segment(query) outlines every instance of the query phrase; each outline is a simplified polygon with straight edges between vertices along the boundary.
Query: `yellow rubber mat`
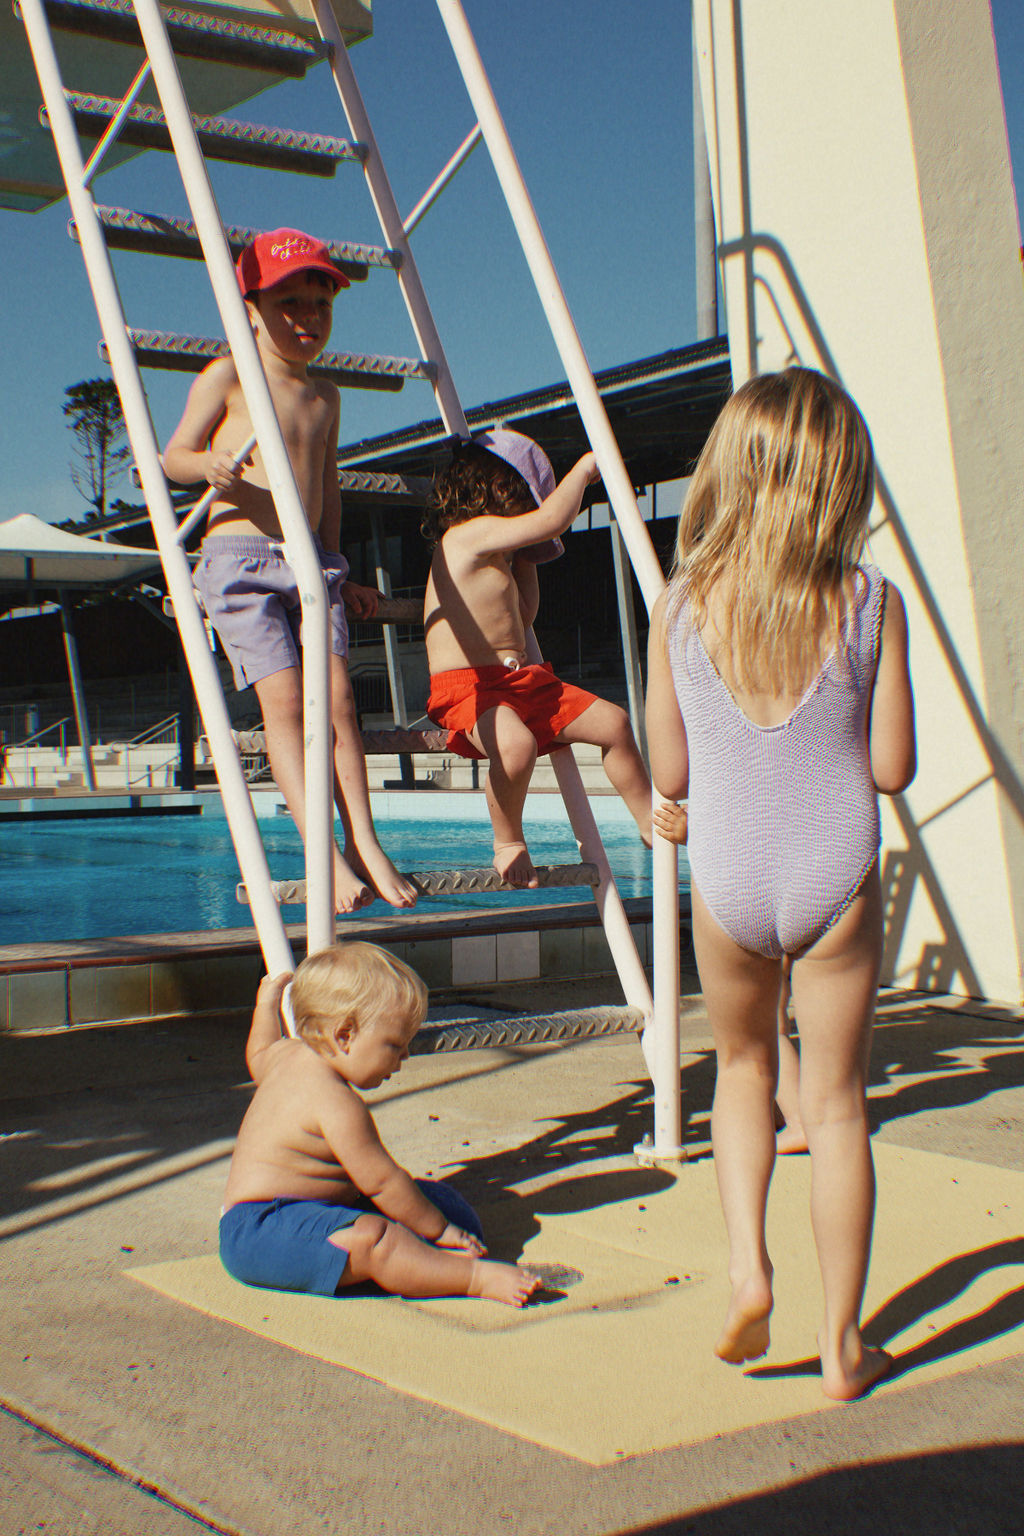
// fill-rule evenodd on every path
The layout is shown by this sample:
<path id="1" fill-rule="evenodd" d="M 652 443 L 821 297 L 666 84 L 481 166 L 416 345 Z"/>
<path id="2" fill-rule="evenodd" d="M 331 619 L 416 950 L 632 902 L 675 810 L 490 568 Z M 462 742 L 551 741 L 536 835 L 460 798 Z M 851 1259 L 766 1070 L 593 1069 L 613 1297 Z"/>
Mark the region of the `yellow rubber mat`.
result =
<path id="1" fill-rule="evenodd" d="M 389 1297 L 316 1298 L 249 1288 L 229 1278 L 214 1255 L 129 1270 L 131 1277 L 176 1300 L 260 1336 L 594 1465 L 824 1409 L 849 1413 L 823 1398 L 813 1342 L 820 1317 L 820 1287 L 808 1216 L 810 1162 L 805 1158 L 780 1158 L 772 1188 L 769 1234 L 777 1281 L 771 1350 L 764 1360 L 742 1369 L 719 1362 L 711 1352 L 727 1299 L 725 1239 L 711 1160 L 685 1165 L 672 1185 L 655 1194 L 567 1215 L 546 1216 L 524 1250 L 523 1262 L 544 1267 L 552 1298 L 522 1311 L 464 1298 L 417 1303 Z M 877 1143 L 879 1202 L 866 1312 L 870 1342 L 886 1345 L 896 1356 L 896 1374 L 875 1390 L 887 1393 L 1024 1351 L 1024 1174 Z M 482 1213 L 493 1254 L 502 1258 L 502 1219 L 511 1208 L 496 1206 Z"/>

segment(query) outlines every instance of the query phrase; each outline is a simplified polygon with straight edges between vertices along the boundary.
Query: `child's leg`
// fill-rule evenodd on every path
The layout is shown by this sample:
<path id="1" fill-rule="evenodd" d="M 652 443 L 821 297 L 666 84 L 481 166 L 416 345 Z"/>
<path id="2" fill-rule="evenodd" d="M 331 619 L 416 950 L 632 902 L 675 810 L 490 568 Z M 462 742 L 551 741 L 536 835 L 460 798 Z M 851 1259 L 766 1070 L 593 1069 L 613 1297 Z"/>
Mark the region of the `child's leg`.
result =
<path id="1" fill-rule="evenodd" d="M 523 810 L 537 755 L 536 741 L 531 731 L 510 707 L 499 705 L 483 714 L 467 736 L 490 761 L 485 792 L 494 835 L 494 867 L 511 886 L 536 888 L 538 880 L 525 840 L 522 822 Z"/>
<path id="2" fill-rule="evenodd" d="M 274 777 L 304 842 L 306 837 L 305 811 L 303 703 L 301 674 L 297 668 L 285 668 L 261 679 L 254 686 L 262 711 L 269 758 Z M 336 911 L 351 912 L 373 900 L 373 895 L 361 877 L 349 865 L 335 847 L 334 874 Z"/>
<path id="3" fill-rule="evenodd" d="M 352 1226 L 333 1234 L 329 1241 L 348 1250 L 349 1258 L 342 1280 L 343 1286 L 371 1280 L 389 1293 L 415 1298 L 463 1295 L 489 1298 L 522 1307 L 541 1284 L 539 1278 L 523 1267 L 479 1259 L 423 1241 L 406 1228 L 379 1215 L 369 1214 L 359 1217 Z"/>
<path id="4" fill-rule="evenodd" d="M 346 834 L 345 857 L 358 875 L 368 880 L 380 895 L 393 906 L 407 908 L 416 905 L 416 890 L 402 876 L 380 846 L 372 820 L 363 748 L 347 665 L 343 657 L 331 654 L 331 710 L 334 735 L 335 795 Z"/>
<path id="5" fill-rule="evenodd" d="M 598 699 L 562 730 L 557 738 L 560 742 L 593 744 L 601 748 L 603 766 L 610 782 L 622 798 L 636 821 L 642 839 L 649 848 L 652 842 L 652 792 L 649 778 L 626 712 L 609 701 Z"/>
<path id="6" fill-rule="evenodd" d="M 824 1391 L 830 1396 L 846 1400 L 858 1396 L 890 1368 L 889 1355 L 863 1346 L 859 1318 L 868 1265 L 874 1210 L 875 1185 L 866 1104 L 868 1061 L 882 950 L 881 895 L 877 868 L 851 906 L 828 932 L 793 964 L 793 994 L 801 1040 L 800 1103 L 812 1161 L 811 1212 L 825 1295 L 825 1318 L 819 1338 Z"/>
<path id="7" fill-rule="evenodd" d="M 800 1112 L 799 1097 L 800 1057 L 790 1035 L 789 1003 L 791 994 L 791 960 L 788 956 L 783 962 L 783 972 L 778 1013 L 778 1035 L 779 1069 L 776 1097 L 776 1106 L 782 1121 L 777 1137 L 777 1151 L 782 1154 L 804 1153 L 808 1150 Z"/>
<path id="8" fill-rule="evenodd" d="M 714 1348 L 719 1357 L 736 1363 L 764 1355 L 769 1345 L 773 1270 L 765 1244 L 765 1214 L 775 1155 L 774 1101 L 777 1065 L 777 1012 L 780 978 L 780 963 L 751 953 L 738 946 L 713 918 L 693 886 L 691 893 L 694 948 L 716 1050 L 717 1072 L 712 1118 L 712 1139 L 717 1179 L 729 1243 L 729 1273 L 732 1295 L 723 1330 Z"/>

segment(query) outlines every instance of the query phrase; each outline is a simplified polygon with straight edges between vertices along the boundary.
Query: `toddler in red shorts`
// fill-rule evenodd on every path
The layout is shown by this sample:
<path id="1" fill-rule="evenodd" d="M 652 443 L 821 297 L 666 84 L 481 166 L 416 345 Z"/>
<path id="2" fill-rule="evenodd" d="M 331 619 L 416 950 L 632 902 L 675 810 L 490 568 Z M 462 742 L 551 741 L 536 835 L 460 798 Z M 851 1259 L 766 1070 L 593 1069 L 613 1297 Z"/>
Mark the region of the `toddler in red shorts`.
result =
<path id="1" fill-rule="evenodd" d="M 594 454 L 587 452 L 557 485 L 548 457 L 534 441 L 512 430 L 496 429 L 456 445 L 449 465 L 438 475 L 423 531 L 434 545 L 424 616 L 431 689 L 426 713 L 449 734 L 449 746 L 464 756 L 489 759 L 486 795 L 494 833 L 494 867 L 511 886 L 535 887 L 539 881 L 522 832 L 523 808 L 537 755 L 576 742 L 599 745 L 607 776 L 632 813 L 645 844 L 651 843 L 651 786 L 626 713 L 614 704 L 557 679 L 549 664 L 529 663 L 525 641 L 539 603 L 537 565 L 561 552 L 560 538 L 579 512 L 585 488 L 599 477 Z"/>

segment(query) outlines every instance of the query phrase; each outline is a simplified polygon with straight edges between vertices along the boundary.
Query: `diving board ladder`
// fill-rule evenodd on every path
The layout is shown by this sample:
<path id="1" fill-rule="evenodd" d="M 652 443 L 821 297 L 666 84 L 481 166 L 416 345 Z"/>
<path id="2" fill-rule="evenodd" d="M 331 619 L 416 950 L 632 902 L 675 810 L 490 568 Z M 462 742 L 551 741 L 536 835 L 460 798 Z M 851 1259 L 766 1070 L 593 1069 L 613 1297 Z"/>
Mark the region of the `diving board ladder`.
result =
<path id="1" fill-rule="evenodd" d="M 292 957 L 184 548 L 195 519 L 179 528 L 138 367 L 161 364 L 198 371 L 212 356 L 231 351 L 302 598 L 304 621 L 303 695 L 305 731 L 307 943 L 312 951 L 335 941 L 331 848 L 333 824 L 327 605 L 323 578 L 235 275 L 232 255 L 256 231 L 223 226 L 205 162 L 211 157 L 267 165 L 298 173 L 361 164 L 386 243 L 384 250 L 328 242 L 340 267 L 359 277 L 371 267 L 395 272 L 419 346 L 419 360 L 325 355 L 326 369 L 343 385 L 396 388 L 412 377 L 430 381 L 446 432 L 468 436 L 467 425 L 407 239 L 426 199 L 403 224 L 355 78 L 342 32 L 329 0 L 307 0 L 320 42 L 297 38 L 280 24 L 248 13 L 245 26 L 184 7 L 164 12 L 156 0 L 18 0 L 104 339 L 217 775 L 264 959 L 270 973 L 292 969 Z M 655 1083 L 655 1130 L 651 1155 L 674 1157 L 679 1151 L 678 906 L 675 850 L 655 839 L 655 1005 L 574 759 L 565 751 L 551 759 L 583 862 L 597 869 L 595 897 L 629 1010 L 644 1018 L 644 1052 Z M 590 438 L 622 537 L 649 608 L 663 585 L 662 574 L 461 7 L 456 0 L 437 1 Z M 300 74 L 325 57 L 348 121 L 351 141 L 263 128 L 190 112 L 177 59 L 214 57 L 279 74 Z M 227 343 L 129 329 L 114 276 L 109 249 L 127 246 L 204 260 Z M 176 220 L 98 206 L 91 187 L 106 151 L 118 141 L 173 151 L 192 217 Z M 142 62 L 120 101 L 66 90 L 50 25 L 141 47 Z M 79 135 L 99 140 L 86 162 Z M 152 81 L 160 108 L 140 100 Z M 541 659 L 530 634 L 530 659 Z"/>

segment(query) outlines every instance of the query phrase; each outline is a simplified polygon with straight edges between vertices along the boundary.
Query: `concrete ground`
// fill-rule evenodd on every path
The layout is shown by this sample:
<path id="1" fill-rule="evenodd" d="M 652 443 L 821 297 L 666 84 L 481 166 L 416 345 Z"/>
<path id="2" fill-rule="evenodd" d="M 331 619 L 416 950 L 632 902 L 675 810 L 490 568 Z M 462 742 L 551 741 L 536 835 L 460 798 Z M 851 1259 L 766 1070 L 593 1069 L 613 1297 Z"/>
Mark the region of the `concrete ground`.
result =
<path id="1" fill-rule="evenodd" d="M 442 1392 L 414 1395 L 175 1300 L 127 1272 L 215 1255 L 217 1214 L 233 1135 L 247 1102 L 241 1018 L 44 1032 L 0 1038 L 0 1236 L 0 1531 L 4 1536 L 212 1530 L 274 1536 L 313 1532 L 478 1536 L 726 1536 L 756 1530 L 761 1536 L 1022 1533 L 1024 1473 L 1024 1222 L 983 1248 L 952 1231 L 946 1205 L 932 1204 L 935 1169 L 949 1188 L 970 1181 L 1003 1193 L 1024 1185 L 1024 1017 L 947 999 L 883 993 L 873 1061 L 872 1101 L 880 1168 L 908 1167 L 905 1183 L 883 1182 L 886 1248 L 899 1247 L 915 1283 L 885 1300 L 877 1319 L 947 1305 L 989 1268 L 999 1293 L 908 1354 L 901 1378 L 852 1407 L 780 1413 L 773 1384 L 722 1366 L 723 1393 L 762 1393 L 762 1421 L 729 1433 L 702 1428 L 711 1337 L 683 1339 L 675 1400 L 665 1404 L 678 1444 L 610 1460 L 552 1450 L 553 1433 L 513 1433 L 447 1405 Z M 510 1256 L 548 1219 L 594 1233 L 669 1196 L 685 1214 L 660 1240 L 680 1279 L 700 1241 L 718 1241 L 719 1216 L 709 1206 L 708 1118 L 714 1077 L 706 1020 L 696 990 L 684 996 L 683 1100 L 689 1161 L 672 1174 L 638 1166 L 631 1151 L 651 1125 L 650 1093 L 636 1039 L 624 1036 L 568 1046 L 415 1058 L 373 1097 L 384 1139 L 412 1171 L 452 1177 L 481 1207 L 514 1212 L 499 1235 Z M 628 1304 L 607 1303 L 590 1325 L 592 1348 L 558 1361 L 557 1385 L 567 1418 L 596 1424 L 616 1412 L 615 1391 L 596 1398 L 594 1368 Z M 618 1000 L 614 981 L 503 988 L 474 995 L 480 1007 L 530 1010 Z M 453 1377 L 478 1341 L 454 1327 L 444 1336 Z M 632 1320 L 646 1346 L 665 1312 L 637 1297 Z M 913 1234 L 933 1234 L 955 1258 L 936 1269 Z M 356 1302 L 386 1329 L 396 1302 Z M 779 1197 L 802 1175 L 788 1158 L 776 1173 Z M 630 1359 L 616 1361 L 623 1392 L 634 1389 Z M 509 1394 L 525 1387 L 510 1366 Z M 875 1268 L 884 1262 L 881 1221 Z M 774 1241 L 784 1259 L 789 1232 Z"/>

